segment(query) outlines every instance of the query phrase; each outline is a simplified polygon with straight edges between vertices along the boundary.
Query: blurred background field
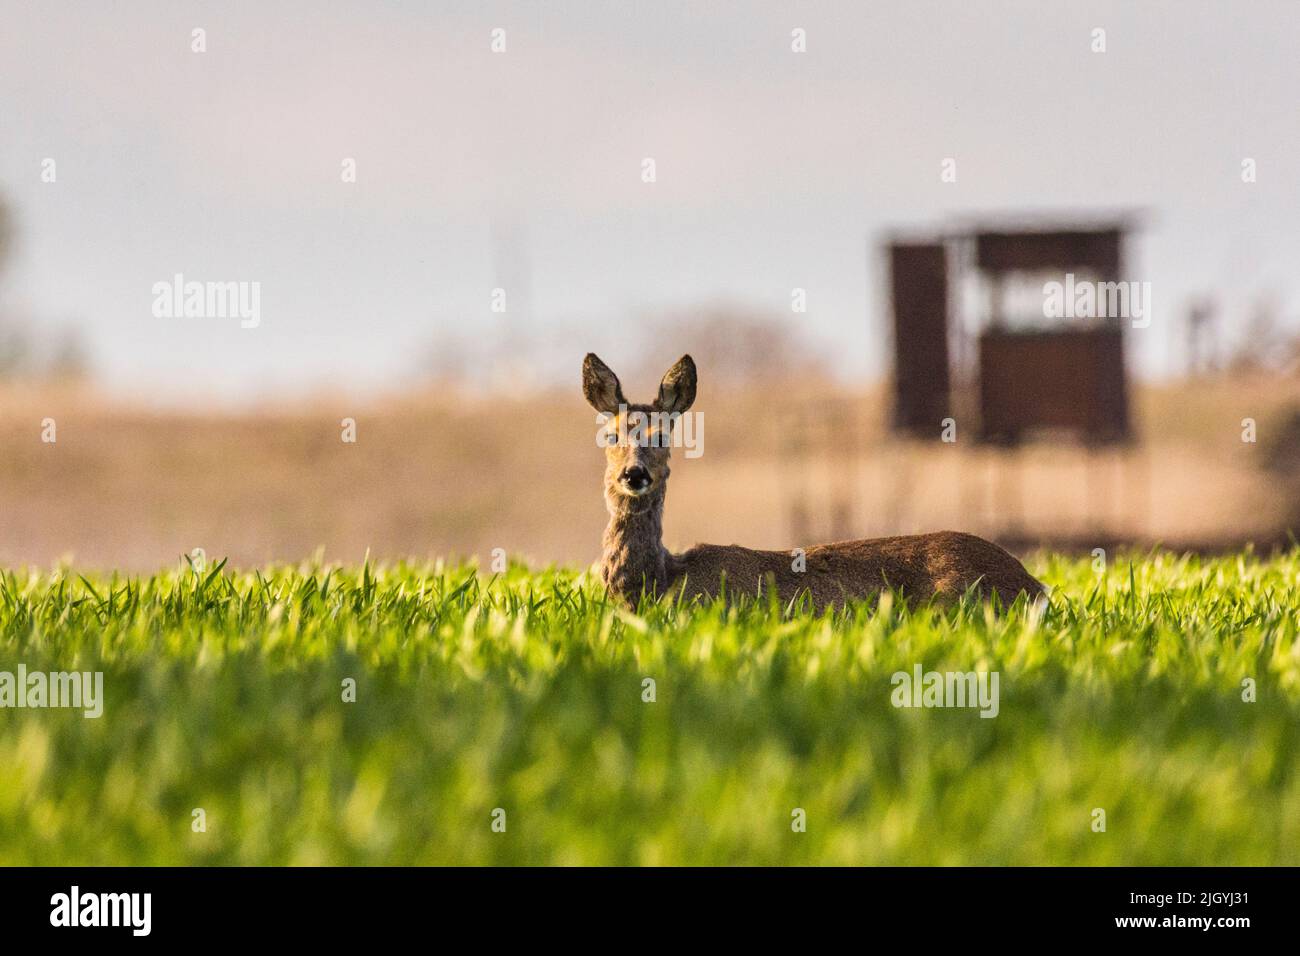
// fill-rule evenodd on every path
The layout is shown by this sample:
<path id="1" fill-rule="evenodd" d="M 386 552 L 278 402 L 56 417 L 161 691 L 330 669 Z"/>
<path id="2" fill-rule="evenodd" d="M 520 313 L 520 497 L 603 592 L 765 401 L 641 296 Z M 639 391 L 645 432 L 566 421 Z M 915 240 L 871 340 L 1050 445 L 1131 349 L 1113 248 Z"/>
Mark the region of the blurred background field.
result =
<path id="1" fill-rule="evenodd" d="M 1159 865 L 1300 864 L 1300 646 L 1294 609 L 1300 599 L 1300 552 L 1263 562 L 1248 555 L 1205 561 L 1162 554 L 1117 556 L 1101 574 L 1090 561 L 1033 556 L 1028 567 L 1055 589 L 1050 610 L 995 617 L 977 603 L 943 613 L 886 602 L 822 618 L 768 607 L 649 607 L 639 616 L 607 607 L 593 581 L 570 571 L 479 573 L 467 566 L 264 568 L 258 575 L 187 571 L 153 578 L 4 575 L 0 582 L 0 656 L 38 668 L 106 671 L 102 718 L 66 711 L 6 710 L 0 747 L 0 862 L 8 864 L 1116 864 Z M 999 672 L 999 714 L 990 720 L 969 709 L 896 710 L 890 703 L 892 673 L 923 669 Z M 806 811 L 806 833 L 791 830 L 794 809 Z M 356 680 L 355 702 L 343 701 L 344 679 Z M 505 811 L 505 833 L 491 830 L 496 809 Z M 206 830 L 194 831 L 194 810 L 203 809 Z"/>
<path id="2" fill-rule="evenodd" d="M 458 10 L 396 5 L 325 12 L 300 0 L 278 0 L 274 11 L 147 1 L 111 12 L 54 0 L 11 5 L 0 41 L 0 112 L 10 118 L 0 162 L 0 567 L 74 560 L 80 567 L 153 571 L 198 548 L 242 566 L 306 559 L 481 557 L 498 548 L 536 563 L 591 561 L 603 522 L 593 416 L 577 394 L 578 363 L 596 350 L 643 400 L 672 361 L 689 351 L 700 365 L 703 456 L 676 460 L 666 519 L 670 545 L 738 542 L 765 548 L 950 527 L 986 534 L 1022 552 L 1040 545 L 1081 553 L 1125 543 L 1204 551 L 1285 545 L 1300 516 L 1300 293 L 1295 283 L 1298 131 L 1291 123 L 1296 5 L 1262 0 L 1251 18 L 1211 3 L 1189 16 L 1176 1 L 1059 12 L 1013 3 L 993 16 L 961 2 L 828 3 L 793 14 L 784 3 L 528 8 L 507 1 Z M 1075 276 L 1150 286 L 1142 316 L 1047 317 L 1043 283 Z M 206 307 L 187 317 L 157 312 L 155 287 L 175 279 L 259 289 L 256 323 Z M 990 413 L 1012 414 L 1015 436 L 1000 434 Z M 1089 357 L 1096 341 L 1112 343 L 1108 364 Z M 356 420 L 357 443 L 341 442 L 344 418 Z M 1250 64 L 1241 88 L 1218 80 Z M 985 382 L 1004 383 L 1000 401 L 982 395 Z M 938 439 L 951 414 L 956 443 Z"/>
<path id="3" fill-rule="evenodd" d="M 243 566 L 304 557 L 322 549 L 327 560 L 360 561 L 367 552 L 382 558 L 488 557 L 496 547 L 535 563 L 583 564 L 595 560 L 605 519 L 594 415 L 579 396 L 575 387 L 520 397 L 460 392 L 450 386 L 365 401 L 321 395 L 262 411 L 157 410 L 73 387 L 5 387 L 0 399 L 0 565 L 45 567 L 62 558 L 90 568 L 153 571 L 198 548 Z M 698 404 L 705 421 L 703 455 L 690 460 L 676 450 L 666 516 L 666 541 L 679 549 L 703 541 L 785 549 L 827 539 L 954 528 L 987 534 L 1020 550 L 1045 544 L 1085 551 L 1121 540 L 1203 550 L 1284 544 L 1299 502 L 1289 421 L 1300 401 L 1300 377 L 1251 375 L 1136 387 L 1140 452 L 1090 455 L 1072 446 L 1031 446 L 1012 453 L 976 446 L 898 441 L 887 434 L 884 390 L 838 388 L 819 381 L 730 384 L 724 370 L 703 364 Z M 811 450 L 800 444 L 789 411 L 842 409 L 858 442 Z M 624 375 L 634 396 L 651 395 L 657 379 L 648 373 Z M 1242 443 L 1240 422 L 1247 414 L 1258 419 L 1259 443 Z M 340 440 L 345 416 L 356 420 L 356 444 Z M 56 421 L 57 443 L 40 441 L 45 418 Z"/>

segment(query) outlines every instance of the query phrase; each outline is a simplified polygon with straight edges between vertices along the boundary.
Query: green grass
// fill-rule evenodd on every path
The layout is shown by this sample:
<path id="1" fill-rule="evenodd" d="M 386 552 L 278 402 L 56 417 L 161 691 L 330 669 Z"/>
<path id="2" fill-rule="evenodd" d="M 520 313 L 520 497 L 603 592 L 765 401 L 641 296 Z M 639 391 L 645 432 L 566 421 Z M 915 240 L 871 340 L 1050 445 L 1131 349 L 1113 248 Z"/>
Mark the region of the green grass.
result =
<path id="1" fill-rule="evenodd" d="M 896 600 L 824 617 L 770 606 L 646 607 L 639 616 L 612 609 L 592 581 L 566 569 L 476 575 L 473 567 L 273 568 L 247 573 L 177 571 L 143 579 L 11 571 L 0 576 L 0 670 L 103 670 L 106 702 L 99 720 L 66 710 L 0 709 L 0 863 L 18 864 L 1300 864 L 1300 551 L 1265 561 L 1249 555 L 1206 561 L 1163 554 L 1126 556 L 1098 575 L 1089 562 L 1041 556 L 1029 564 L 1056 591 L 1046 613 L 1020 607 L 999 618 L 977 604 L 908 611 Z M 989 669 L 1000 673 L 1000 714 L 992 720 L 958 709 L 894 709 L 890 676 L 920 664 L 928 671 Z M 192 832 L 192 809 L 206 811 L 207 832 Z M 792 832 L 792 809 L 806 811 L 807 832 Z M 343 679 L 357 681 L 356 703 L 341 700 Z M 1244 678 L 1255 679 L 1257 701 L 1242 702 Z M 1093 832 L 1093 808 L 1106 810 L 1106 832 Z M 490 828 L 496 807 L 506 810 L 506 832 Z M 657 700 L 643 702 L 643 679 L 654 678 Z"/>

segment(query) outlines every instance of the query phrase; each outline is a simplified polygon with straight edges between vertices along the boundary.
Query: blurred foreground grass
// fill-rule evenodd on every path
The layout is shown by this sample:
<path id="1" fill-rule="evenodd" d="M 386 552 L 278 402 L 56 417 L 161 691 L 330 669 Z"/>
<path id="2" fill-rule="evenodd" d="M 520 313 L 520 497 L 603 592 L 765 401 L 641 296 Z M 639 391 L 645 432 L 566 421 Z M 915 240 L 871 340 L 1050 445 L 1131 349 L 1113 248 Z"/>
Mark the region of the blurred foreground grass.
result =
<path id="1" fill-rule="evenodd" d="M 909 611 L 893 600 L 824 617 L 772 607 L 647 607 L 639 617 L 607 607 L 597 584 L 574 571 L 511 569 L 495 577 L 468 567 L 277 567 L 246 573 L 179 571 L 142 579 L 9 571 L 0 578 L 0 670 L 103 670 L 106 702 L 99 720 L 68 710 L 0 709 L 0 864 L 1300 864 L 1300 551 L 1266 561 L 1247 555 L 1208 561 L 1162 554 L 1125 556 L 1099 575 L 1090 562 L 1040 556 L 1028 565 L 1055 589 L 1050 609 L 994 617 L 979 605 Z M 1000 672 L 1000 714 L 992 720 L 963 709 L 894 709 L 890 676 L 923 669 Z M 791 831 L 794 807 L 807 812 L 807 832 Z M 1093 808 L 1105 809 L 1106 832 L 1093 832 Z M 1255 680 L 1256 702 L 1242 702 L 1243 679 Z M 356 680 L 356 702 L 343 702 L 344 679 Z M 505 810 L 506 832 L 491 830 L 494 809 Z M 207 832 L 192 831 L 194 809 L 205 811 Z M 643 701 L 646 677 L 655 681 L 655 702 Z"/>

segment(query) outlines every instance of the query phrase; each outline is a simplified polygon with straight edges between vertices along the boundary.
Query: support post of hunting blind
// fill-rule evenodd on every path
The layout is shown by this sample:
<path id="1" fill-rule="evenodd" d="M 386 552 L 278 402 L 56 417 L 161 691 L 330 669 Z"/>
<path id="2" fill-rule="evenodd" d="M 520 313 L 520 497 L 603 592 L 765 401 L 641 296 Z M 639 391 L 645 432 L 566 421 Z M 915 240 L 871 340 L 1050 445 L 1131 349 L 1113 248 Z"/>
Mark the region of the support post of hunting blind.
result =
<path id="1" fill-rule="evenodd" d="M 793 546 L 804 547 L 812 538 L 810 510 L 808 504 L 809 444 L 807 432 L 808 425 L 802 404 L 797 403 L 790 407 L 784 407 L 776 417 L 776 461 L 783 463 L 782 471 L 787 501 L 787 517 Z"/>
<path id="2" fill-rule="evenodd" d="M 855 460 L 856 452 L 853 430 L 848 421 L 850 411 L 844 401 L 836 400 L 829 410 L 829 456 L 831 467 L 831 540 L 846 540 L 852 537 L 854 487 L 856 474 Z"/>

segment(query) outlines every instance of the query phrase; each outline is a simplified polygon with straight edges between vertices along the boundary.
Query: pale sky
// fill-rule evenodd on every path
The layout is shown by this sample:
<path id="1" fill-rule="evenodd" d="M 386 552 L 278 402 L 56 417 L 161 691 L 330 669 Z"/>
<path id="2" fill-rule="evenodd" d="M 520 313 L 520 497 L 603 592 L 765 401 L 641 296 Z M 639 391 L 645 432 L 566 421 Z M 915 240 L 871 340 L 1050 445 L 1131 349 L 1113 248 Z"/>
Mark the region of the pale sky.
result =
<path id="1" fill-rule="evenodd" d="M 530 291 L 529 335 L 548 343 L 539 377 L 574 376 L 582 353 L 595 349 L 617 366 L 626 360 L 637 315 L 723 300 L 788 317 L 846 379 L 877 377 L 888 369 L 880 272 L 866 255 L 881 231 L 989 213 L 1142 209 L 1149 218 L 1129 257 L 1129 279 L 1152 282 L 1154 322 L 1130 337 L 1136 370 L 1159 375 L 1180 361 L 1182 311 L 1191 294 L 1218 292 L 1229 335 L 1259 294 L 1275 296 L 1294 326 L 1300 306 L 1300 2 L 749 2 L 201 3 L 0 2 L 0 191 L 14 212 L 17 248 L 0 286 L 0 312 L 51 330 L 69 324 L 81 329 L 100 379 L 121 391 L 244 401 L 332 382 L 358 391 L 400 383 L 443 331 L 465 336 L 496 328 L 490 290 L 519 288 L 524 277 L 501 277 L 493 224 L 516 223 Z M 260 282 L 261 325 L 242 330 L 238 319 L 154 317 L 152 286 L 178 273 L 191 280 Z M 790 314 L 790 289 L 807 289 L 808 313 Z M 957 183 L 940 182 L 940 162 L 956 159 Z M 207 53 L 191 52 L 192 29 L 205 29 Z M 1256 160 L 1257 182 L 1241 182 L 1242 159 Z M 793 29 L 806 30 L 807 53 L 791 52 Z M 342 161 L 356 158 L 357 183 L 342 182 Z M 655 159 L 657 182 L 642 182 L 643 158 Z M 43 160 L 55 159 L 57 182 L 41 182 Z M 491 52 L 493 29 L 505 29 L 506 52 Z M 1091 51 L 1096 27 L 1106 30 L 1106 53 Z"/>

